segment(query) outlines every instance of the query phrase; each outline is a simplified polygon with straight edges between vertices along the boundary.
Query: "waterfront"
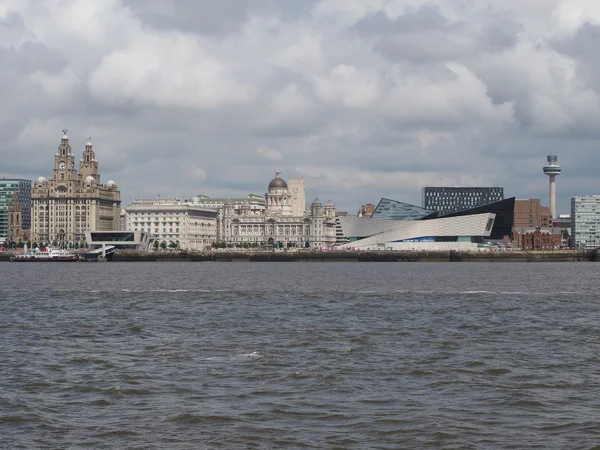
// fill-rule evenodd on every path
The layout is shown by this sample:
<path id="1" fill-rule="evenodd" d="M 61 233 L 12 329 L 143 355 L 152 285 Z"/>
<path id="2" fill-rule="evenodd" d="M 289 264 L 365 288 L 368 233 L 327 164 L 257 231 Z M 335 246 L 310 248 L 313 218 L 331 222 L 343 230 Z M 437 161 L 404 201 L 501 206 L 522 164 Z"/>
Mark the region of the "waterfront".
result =
<path id="1" fill-rule="evenodd" d="M 591 448 L 599 439 L 600 376 L 597 371 L 599 355 L 597 264 L 539 263 L 320 264 L 111 263 L 107 264 L 47 265 L 0 264 L 0 336 L 1 340 L 0 445 L 9 448 L 391 448 Z"/>

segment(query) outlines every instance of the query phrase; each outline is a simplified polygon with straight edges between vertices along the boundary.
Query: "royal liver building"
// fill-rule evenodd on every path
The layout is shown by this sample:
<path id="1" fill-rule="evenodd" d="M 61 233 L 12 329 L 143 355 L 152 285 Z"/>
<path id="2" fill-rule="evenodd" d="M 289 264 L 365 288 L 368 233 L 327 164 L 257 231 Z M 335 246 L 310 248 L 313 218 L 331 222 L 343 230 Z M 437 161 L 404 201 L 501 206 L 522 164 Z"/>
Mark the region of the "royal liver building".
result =
<path id="1" fill-rule="evenodd" d="M 79 174 L 75 166 L 76 157 L 73 153 L 65 130 L 56 154 L 52 176 L 49 180 L 40 176 L 32 188 L 31 240 L 38 243 L 61 243 L 84 244 L 86 231 L 113 231 L 120 230 L 120 193 L 114 181 L 109 181 L 105 184 L 101 183 L 96 156 L 89 138 L 79 164 Z"/>
<path id="2" fill-rule="evenodd" d="M 275 178 L 269 183 L 268 191 L 265 195 L 265 210 L 250 209 L 250 205 L 244 205 L 236 209 L 233 202 L 225 202 L 220 212 L 219 223 L 219 240 L 228 244 L 238 245 L 244 243 L 263 245 L 268 244 L 284 247 L 303 247 L 320 248 L 332 246 L 336 240 L 335 208 L 332 202 L 328 201 L 324 207 L 317 197 L 308 208 L 304 208 L 304 183 L 302 179 L 291 179 L 292 189 L 288 188 L 288 184 L 281 176 L 278 171 Z"/>

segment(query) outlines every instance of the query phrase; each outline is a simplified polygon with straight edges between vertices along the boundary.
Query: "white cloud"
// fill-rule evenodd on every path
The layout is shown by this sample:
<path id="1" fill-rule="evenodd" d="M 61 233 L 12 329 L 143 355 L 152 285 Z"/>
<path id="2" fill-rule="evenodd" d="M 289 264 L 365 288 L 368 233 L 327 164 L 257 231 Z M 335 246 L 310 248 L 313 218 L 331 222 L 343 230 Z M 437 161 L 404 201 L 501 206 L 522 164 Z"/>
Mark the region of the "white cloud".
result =
<path id="1" fill-rule="evenodd" d="M 379 92 L 378 82 L 376 73 L 368 69 L 360 70 L 352 66 L 343 64 L 335 67 L 325 76 L 319 76 L 314 78 L 314 82 L 317 95 L 320 99 L 326 103 L 350 107 L 361 107 L 368 106 L 377 99 Z"/>
<path id="2" fill-rule="evenodd" d="M 66 68 L 58 74 L 50 74 L 40 71 L 36 71 L 31 77 L 32 81 L 33 81 L 40 86 L 44 94 L 51 100 L 66 103 L 75 93 L 76 95 L 81 87 L 81 79 L 74 72 L 71 68 Z"/>
<path id="3" fill-rule="evenodd" d="M 245 103 L 251 100 L 254 94 L 251 87 L 246 88 L 237 82 L 224 64 L 205 50 L 198 38 L 180 33 L 166 33 L 164 34 L 152 34 L 134 42 L 125 49 L 118 49 L 103 58 L 99 66 L 93 73 L 90 80 L 90 91 L 99 101 L 118 104 L 129 103 L 167 107 L 175 106 L 209 108 L 225 104 Z"/>
<path id="4" fill-rule="evenodd" d="M 283 155 L 278 150 L 271 148 L 267 146 L 262 146 L 257 149 L 256 153 L 260 156 L 266 160 L 273 162 L 278 162 L 283 160 Z"/>

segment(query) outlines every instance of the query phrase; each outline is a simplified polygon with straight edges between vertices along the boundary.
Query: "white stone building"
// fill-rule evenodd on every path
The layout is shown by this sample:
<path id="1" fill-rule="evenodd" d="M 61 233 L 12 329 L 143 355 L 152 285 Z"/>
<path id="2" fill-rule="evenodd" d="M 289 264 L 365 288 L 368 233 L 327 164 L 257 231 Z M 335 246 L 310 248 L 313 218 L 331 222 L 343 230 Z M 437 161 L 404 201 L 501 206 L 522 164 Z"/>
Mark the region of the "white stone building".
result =
<path id="1" fill-rule="evenodd" d="M 575 196 L 571 198 L 571 235 L 572 245 L 577 248 L 581 248 L 592 249 L 600 247 L 600 195 L 591 195 L 587 196 Z"/>
<path id="2" fill-rule="evenodd" d="M 232 198 L 216 197 L 210 197 L 203 195 L 193 196 L 190 203 L 196 207 L 214 209 L 219 209 L 224 207 L 225 203 L 232 204 L 234 207 L 235 211 L 239 211 L 243 208 L 248 213 L 259 216 L 264 216 L 266 208 L 265 197 L 250 193 L 247 197 Z"/>
<path id="3" fill-rule="evenodd" d="M 289 189 L 291 196 L 292 214 L 297 217 L 304 215 L 306 209 L 305 190 L 305 181 L 303 177 L 290 177 L 289 182 Z"/>
<path id="4" fill-rule="evenodd" d="M 153 241 L 164 242 L 169 246 L 171 243 L 178 244 L 179 248 L 186 250 L 203 250 L 217 240 L 217 209 L 202 208 L 192 204 L 173 200 L 158 200 L 154 201 L 142 200 L 136 201 L 131 205 L 124 207 L 125 213 L 125 227 L 127 231 L 142 231 L 150 234 Z"/>
<path id="5" fill-rule="evenodd" d="M 302 206 L 302 214 L 298 214 L 300 206 L 305 197 L 304 190 L 304 182 L 293 184 L 297 190 L 295 199 L 288 186 L 278 171 L 275 178 L 269 183 L 268 191 L 265 195 L 266 205 L 264 215 L 257 215 L 252 212 L 249 205 L 243 205 L 237 210 L 232 202 L 226 202 L 219 212 L 219 224 L 218 239 L 224 243 L 236 245 L 247 244 L 287 246 L 321 248 L 332 246 L 336 240 L 335 206 L 329 200 L 325 206 L 316 198 L 305 212 Z"/>
<path id="6" fill-rule="evenodd" d="M 39 177 L 33 186 L 31 198 L 31 240 L 38 243 L 65 242 L 76 244 L 85 242 L 85 231 L 115 231 L 120 229 L 120 193 L 115 181 L 109 181 L 105 184 L 101 183 L 96 156 L 89 137 L 82 158 L 79 162 L 79 174 L 75 166 L 76 158 L 72 151 L 65 129 L 55 157 L 53 173 L 50 179 Z"/>

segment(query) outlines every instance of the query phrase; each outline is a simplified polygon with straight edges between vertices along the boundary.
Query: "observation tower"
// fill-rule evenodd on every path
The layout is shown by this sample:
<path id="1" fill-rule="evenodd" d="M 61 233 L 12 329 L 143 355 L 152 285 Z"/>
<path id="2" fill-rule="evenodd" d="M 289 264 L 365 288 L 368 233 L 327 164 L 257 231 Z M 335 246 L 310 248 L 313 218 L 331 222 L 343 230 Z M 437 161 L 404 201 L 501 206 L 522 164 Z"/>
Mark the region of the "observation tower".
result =
<path id="1" fill-rule="evenodd" d="M 543 167 L 544 174 L 549 176 L 549 197 L 551 214 L 553 219 L 557 218 L 556 217 L 556 194 L 555 177 L 561 174 L 561 167 L 556 160 L 558 160 L 557 155 L 551 155 L 553 154 L 547 156 L 547 160 L 548 164 Z"/>

